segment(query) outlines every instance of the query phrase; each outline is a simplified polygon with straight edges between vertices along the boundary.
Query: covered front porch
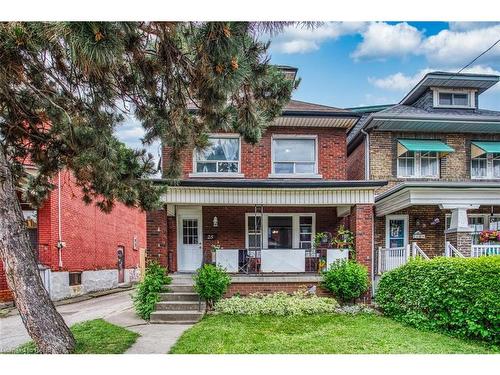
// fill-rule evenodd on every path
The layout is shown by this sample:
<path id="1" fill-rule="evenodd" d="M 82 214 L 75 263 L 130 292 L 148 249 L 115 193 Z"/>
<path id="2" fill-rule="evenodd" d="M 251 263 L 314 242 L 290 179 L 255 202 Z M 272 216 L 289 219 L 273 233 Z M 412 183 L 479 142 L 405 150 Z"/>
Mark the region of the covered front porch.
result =
<path id="1" fill-rule="evenodd" d="M 342 227 L 352 231 L 357 261 L 366 265 L 371 273 L 373 243 L 372 239 L 374 188 L 384 183 L 374 181 L 238 181 L 210 181 L 185 181 L 182 186 L 169 187 L 165 198 L 168 227 L 169 259 L 169 270 L 180 272 L 193 272 L 205 263 L 217 264 L 235 275 L 252 277 L 253 283 L 268 284 L 270 279 L 257 276 L 269 275 L 284 278 L 281 282 L 285 284 L 294 283 L 286 278 L 308 274 L 313 278 L 335 260 L 354 256 L 342 244 L 335 246 L 334 240 Z M 320 246 L 316 243 L 318 232 L 326 235 Z M 318 282 L 314 279 L 297 281 L 305 284 Z M 281 283 L 273 278 L 272 283 Z"/>
<path id="2" fill-rule="evenodd" d="M 484 183 L 418 182 L 412 183 L 407 182 L 387 192 L 376 198 L 375 239 L 376 274 L 380 274 L 404 264 L 413 257 L 432 258 L 436 256 L 459 257 L 473 257 L 493 255 L 500 255 L 500 238 L 493 235 L 500 229 L 500 192 L 496 183 Z M 491 238 L 484 237 L 490 232 Z"/>

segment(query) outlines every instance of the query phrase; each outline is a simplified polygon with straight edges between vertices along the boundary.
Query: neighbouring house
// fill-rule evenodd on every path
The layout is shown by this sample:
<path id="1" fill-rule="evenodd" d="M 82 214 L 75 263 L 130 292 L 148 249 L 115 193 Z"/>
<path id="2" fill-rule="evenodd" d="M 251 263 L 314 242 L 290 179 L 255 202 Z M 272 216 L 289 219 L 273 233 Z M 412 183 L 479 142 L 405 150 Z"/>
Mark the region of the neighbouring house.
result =
<path id="1" fill-rule="evenodd" d="M 340 225 L 344 225 L 354 233 L 357 261 L 365 265 L 371 273 L 373 257 L 373 209 L 375 189 L 385 185 L 383 181 L 347 180 L 346 135 L 357 122 L 360 115 L 351 111 L 322 105 L 291 100 L 282 113 L 267 129 L 257 145 L 248 144 L 238 134 L 225 132 L 210 135 L 210 146 L 204 150 L 185 149 L 182 156 L 182 177 L 177 185 L 169 186 L 163 198 L 164 208 L 147 214 L 148 238 L 148 258 L 157 260 L 173 272 L 193 272 L 204 263 L 212 262 L 224 267 L 233 274 L 231 288 L 228 294 L 261 291 L 293 291 L 299 287 L 316 285 L 319 280 L 318 271 L 340 257 L 347 257 L 347 252 L 334 249 L 320 249 L 314 246 L 315 233 L 325 232 L 328 237 L 336 235 Z M 169 147 L 163 146 L 163 166 L 168 165 Z M 294 79 L 297 69 L 287 67 L 287 75 Z M 158 179 L 156 183 L 167 184 L 166 180 Z"/>
<path id="2" fill-rule="evenodd" d="M 62 171 L 53 181 L 56 187 L 42 206 L 36 209 L 21 201 L 22 208 L 32 245 L 36 255 L 42 280 L 52 299 L 59 300 L 91 292 L 114 288 L 123 283 L 134 281 L 139 277 L 140 248 L 146 248 L 146 214 L 142 210 L 130 208 L 118 203 L 110 214 L 104 213 L 93 204 L 87 205 L 82 201 L 82 193 L 69 172 Z M 5 272 L 0 261 L 0 301 L 12 301 L 12 294 L 8 287 Z M 32 166 L 26 165 L 27 172 L 36 173 L 36 169 Z M 22 195 L 19 191 L 20 200 Z"/>
<path id="3" fill-rule="evenodd" d="M 443 72 L 433 72 L 428 74 L 396 105 L 355 108 L 350 109 L 363 116 L 347 135 L 348 170 L 347 175 L 349 179 L 371 180 L 387 180 L 388 184 L 377 189 L 375 203 L 375 263 L 375 274 L 379 274 L 405 263 L 410 256 L 432 257 L 437 256 L 473 256 L 500 254 L 500 242 L 481 239 L 481 231 L 500 229 L 500 112 L 480 109 L 480 95 L 499 81 L 500 76 L 479 74 L 455 74 Z"/>

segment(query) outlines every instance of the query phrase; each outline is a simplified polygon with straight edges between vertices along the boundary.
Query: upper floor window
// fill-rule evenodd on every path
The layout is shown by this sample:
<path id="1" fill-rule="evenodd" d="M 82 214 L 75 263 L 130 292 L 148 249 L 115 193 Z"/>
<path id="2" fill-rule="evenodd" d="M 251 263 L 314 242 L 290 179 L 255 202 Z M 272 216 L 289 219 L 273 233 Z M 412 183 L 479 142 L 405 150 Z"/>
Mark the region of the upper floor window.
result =
<path id="1" fill-rule="evenodd" d="M 399 156 L 397 162 L 397 171 L 398 177 L 406 177 L 410 178 L 412 177 L 416 178 L 421 177 L 435 178 L 439 177 L 439 152 L 410 151 L 407 151 Z"/>
<path id="2" fill-rule="evenodd" d="M 475 157 L 471 157 L 471 178 L 475 178 L 494 179 L 500 178 L 500 153 L 486 153 Z"/>
<path id="3" fill-rule="evenodd" d="M 313 175 L 317 173 L 317 154 L 316 137 L 298 136 L 289 137 L 285 136 L 273 137 L 272 144 L 272 173 L 276 175 Z"/>
<path id="4" fill-rule="evenodd" d="M 239 173 L 240 169 L 240 140 L 239 136 L 221 135 L 219 136 L 213 136 L 209 138 L 210 145 L 203 150 L 196 150 L 194 163 L 195 167 L 194 169 L 196 173 L 215 173 L 219 174 L 232 173 Z"/>
<path id="5" fill-rule="evenodd" d="M 459 108 L 475 108 L 475 92 L 470 90 L 459 91 L 434 90 L 434 107 L 444 107 L 448 108 L 452 107 Z"/>

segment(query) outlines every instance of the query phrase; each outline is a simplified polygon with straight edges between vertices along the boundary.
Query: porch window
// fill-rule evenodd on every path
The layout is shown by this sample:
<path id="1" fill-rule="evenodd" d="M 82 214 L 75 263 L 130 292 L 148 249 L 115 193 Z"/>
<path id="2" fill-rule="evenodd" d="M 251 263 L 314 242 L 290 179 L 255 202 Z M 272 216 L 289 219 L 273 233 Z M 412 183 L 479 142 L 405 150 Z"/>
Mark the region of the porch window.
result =
<path id="1" fill-rule="evenodd" d="M 473 215 L 468 215 L 468 221 L 469 227 L 474 231 L 471 234 L 472 244 L 479 244 L 480 232 L 488 228 L 486 226 L 487 221 L 484 215 Z M 489 229 L 494 229 L 500 224 L 500 220 L 498 223 L 492 221 L 495 217 L 491 217 L 489 224 Z M 451 215 L 447 213 L 445 217 L 446 223 L 446 229 L 449 229 L 451 225 Z"/>
<path id="2" fill-rule="evenodd" d="M 312 248 L 312 234 L 313 230 L 312 225 L 312 216 L 301 216 L 299 219 L 299 247 L 303 249 L 308 249 Z"/>
<path id="3" fill-rule="evenodd" d="M 195 155 L 195 169 L 196 173 L 239 173 L 240 169 L 240 137 L 232 136 L 209 137 L 209 146 L 203 150 L 196 150 Z"/>
<path id="4" fill-rule="evenodd" d="M 292 213 L 288 214 L 274 213 L 265 213 L 262 215 L 246 214 L 246 247 L 251 250 L 270 249 L 311 249 L 313 243 L 315 231 L 315 215 L 312 213 Z"/>
<path id="5" fill-rule="evenodd" d="M 292 241 L 292 217 L 288 216 L 268 216 L 268 249 L 289 249 L 293 248 Z"/>
<path id="6" fill-rule="evenodd" d="M 248 238 L 248 248 L 254 250 L 261 249 L 262 245 L 261 230 L 262 220 L 261 216 L 247 216 Z"/>
<path id="7" fill-rule="evenodd" d="M 298 175 L 317 174 L 316 146 L 316 138 L 302 138 L 274 137 L 272 141 L 273 166 L 272 170 L 273 174 L 283 174 Z"/>

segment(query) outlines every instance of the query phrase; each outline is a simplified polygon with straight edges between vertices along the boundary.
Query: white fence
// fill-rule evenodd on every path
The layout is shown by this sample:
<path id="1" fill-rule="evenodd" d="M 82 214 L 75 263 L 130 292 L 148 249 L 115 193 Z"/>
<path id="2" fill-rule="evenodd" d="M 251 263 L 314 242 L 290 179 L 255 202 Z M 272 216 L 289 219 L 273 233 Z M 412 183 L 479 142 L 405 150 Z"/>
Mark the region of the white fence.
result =
<path id="1" fill-rule="evenodd" d="M 425 259 L 430 259 L 415 242 L 404 247 L 389 248 L 385 248 L 379 247 L 378 254 L 378 273 L 380 274 L 384 272 L 389 271 L 403 265 L 407 263 L 410 258 L 414 258 L 419 257 Z"/>
<path id="2" fill-rule="evenodd" d="M 485 244 L 483 245 L 472 245 L 471 252 L 471 257 L 489 256 L 492 255 L 500 255 L 500 245 L 491 245 Z"/>

